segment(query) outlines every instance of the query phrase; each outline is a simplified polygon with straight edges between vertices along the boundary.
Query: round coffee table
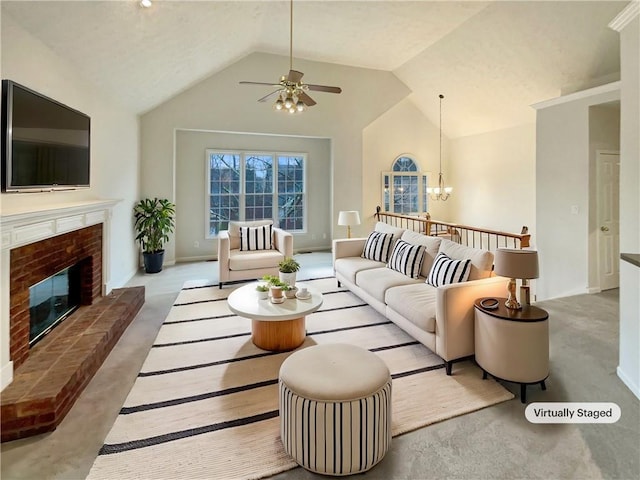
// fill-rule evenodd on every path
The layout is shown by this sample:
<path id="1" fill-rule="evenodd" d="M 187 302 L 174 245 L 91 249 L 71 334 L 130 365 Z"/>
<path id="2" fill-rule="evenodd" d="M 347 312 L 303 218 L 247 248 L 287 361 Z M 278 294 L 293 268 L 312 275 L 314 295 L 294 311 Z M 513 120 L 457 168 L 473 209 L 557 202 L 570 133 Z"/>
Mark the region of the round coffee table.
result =
<path id="1" fill-rule="evenodd" d="M 271 351 L 290 351 L 301 345 L 306 337 L 305 316 L 317 310 L 323 303 L 322 293 L 308 287 L 311 296 L 307 299 L 287 298 L 282 304 L 274 304 L 268 299 L 259 299 L 255 282 L 241 287 L 233 291 L 229 296 L 227 300 L 229 308 L 233 313 L 252 320 L 252 341 L 259 348 Z M 305 284 L 297 284 L 299 288 Z"/>

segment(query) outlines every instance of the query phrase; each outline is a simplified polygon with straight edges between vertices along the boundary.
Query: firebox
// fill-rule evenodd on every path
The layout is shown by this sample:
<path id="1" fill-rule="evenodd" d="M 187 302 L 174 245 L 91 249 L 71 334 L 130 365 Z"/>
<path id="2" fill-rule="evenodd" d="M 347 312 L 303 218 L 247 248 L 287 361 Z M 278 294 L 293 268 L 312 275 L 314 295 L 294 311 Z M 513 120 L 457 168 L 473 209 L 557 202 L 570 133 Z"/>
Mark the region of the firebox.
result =
<path id="1" fill-rule="evenodd" d="M 31 347 L 44 337 L 80 305 L 81 293 L 81 269 L 79 264 L 75 264 L 37 283 L 29 288 L 29 306 L 30 320 L 29 347 Z"/>

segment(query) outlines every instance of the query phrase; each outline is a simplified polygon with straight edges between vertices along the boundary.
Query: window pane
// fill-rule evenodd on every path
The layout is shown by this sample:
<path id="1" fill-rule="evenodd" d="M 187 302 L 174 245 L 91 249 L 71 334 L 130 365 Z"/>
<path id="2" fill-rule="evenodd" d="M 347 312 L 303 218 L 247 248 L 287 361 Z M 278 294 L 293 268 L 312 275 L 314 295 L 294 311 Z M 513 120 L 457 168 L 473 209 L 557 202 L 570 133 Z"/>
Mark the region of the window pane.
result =
<path id="1" fill-rule="evenodd" d="M 304 201 L 305 197 L 304 172 L 304 157 L 300 156 L 294 156 L 278 155 L 278 223 L 281 228 L 288 230 L 304 230 Z"/>
<path id="2" fill-rule="evenodd" d="M 411 158 L 407 157 L 400 157 L 394 162 L 392 170 L 395 172 L 414 172 L 418 170 L 417 166 Z"/>
<path id="3" fill-rule="evenodd" d="M 209 234 L 216 235 L 220 232 L 218 231 L 227 229 L 229 220 L 239 220 L 240 186 L 240 156 L 236 154 L 213 153 L 209 155 L 209 176 L 210 180 L 209 189 L 210 193 L 209 210 Z"/>
<path id="4" fill-rule="evenodd" d="M 423 174 L 422 179 L 422 189 L 423 207 L 422 211 L 424 212 L 428 212 L 428 197 L 429 197 L 427 192 L 428 182 L 428 176 Z"/>
<path id="5" fill-rule="evenodd" d="M 394 213 L 409 213 L 418 211 L 418 177 L 414 175 L 400 175 L 393 177 L 393 195 Z"/>

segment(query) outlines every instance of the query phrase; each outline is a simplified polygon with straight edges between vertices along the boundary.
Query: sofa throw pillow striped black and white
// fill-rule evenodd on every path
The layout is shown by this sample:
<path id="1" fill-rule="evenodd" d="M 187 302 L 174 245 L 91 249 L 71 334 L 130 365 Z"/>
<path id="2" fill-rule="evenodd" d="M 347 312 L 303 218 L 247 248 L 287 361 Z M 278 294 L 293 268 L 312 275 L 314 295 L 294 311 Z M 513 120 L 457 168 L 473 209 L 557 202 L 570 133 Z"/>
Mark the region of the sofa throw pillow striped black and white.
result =
<path id="1" fill-rule="evenodd" d="M 373 231 L 368 237 L 361 256 L 367 259 L 386 263 L 388 261 L 389 255 L 393 241 L 393 234 Z"/>
<path id="2" fill-rule="evenodd" d="M 443 253 L 439 253 L 436 257 L 430 272 L 425 282 L 433 286 L 437 287 L 453 283 L 458 283 L 467 281 L 471 270 L 471 260 L 454 260 Z"/>
<path id="3" fill-rule="evenodd" d="M 252 227 L 239 227 L 240 235 L 240 251 L 261 250 L 268 250 L 272 249 L 272 225 L 262 225 L 264 226 Z"/>
<path id="4" fill-rule="evenodd" d="M 424 256 L 425 247 L 422 245 L 414 245 L 400 239 L 395 244 L 387 267 L 397 271 L 412 278 L 418 278 L 421 268 Z"/>

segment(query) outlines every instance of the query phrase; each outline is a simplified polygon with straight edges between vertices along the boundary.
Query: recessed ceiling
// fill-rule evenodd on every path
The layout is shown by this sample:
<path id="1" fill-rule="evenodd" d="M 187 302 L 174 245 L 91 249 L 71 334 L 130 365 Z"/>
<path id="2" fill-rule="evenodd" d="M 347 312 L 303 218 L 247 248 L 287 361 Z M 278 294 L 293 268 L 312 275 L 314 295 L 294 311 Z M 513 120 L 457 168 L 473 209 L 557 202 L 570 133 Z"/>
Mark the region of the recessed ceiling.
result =
<path id="1" fill-rule="evenodd" d="M 411 100 L 437 125 L 438 93 L 445 93 L 446 133 L 455 137 L 534 121 L 530 104 L 560 95 L 563 90 L 577 86 L 590 86 L 599 79 L 615 77 L 619 70 L 618 34 L 606 26 L 626 5 L 626 1 L 545 2 L 371 1 L 294 1 L 294 57 L 317 61 L 392 71 L 412 90 Z M 289 56 L 289 3 L 281 1 L 154 1 L 152 8 L 140 8 L 138 1 L 30 2 L 2 0 L 2 15 L 10 15 L 19 25 L 77 68 L 80 74 L 132 110 L 141 114 L 255 51 Z"/>

